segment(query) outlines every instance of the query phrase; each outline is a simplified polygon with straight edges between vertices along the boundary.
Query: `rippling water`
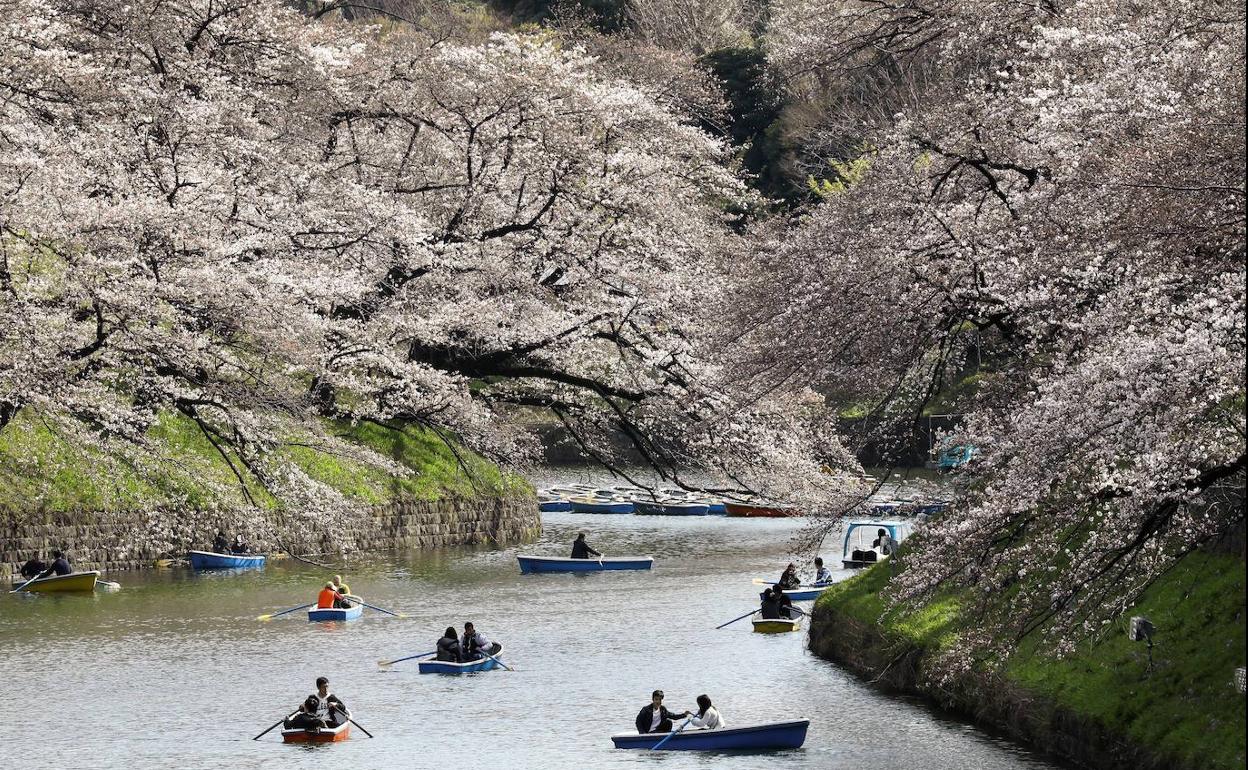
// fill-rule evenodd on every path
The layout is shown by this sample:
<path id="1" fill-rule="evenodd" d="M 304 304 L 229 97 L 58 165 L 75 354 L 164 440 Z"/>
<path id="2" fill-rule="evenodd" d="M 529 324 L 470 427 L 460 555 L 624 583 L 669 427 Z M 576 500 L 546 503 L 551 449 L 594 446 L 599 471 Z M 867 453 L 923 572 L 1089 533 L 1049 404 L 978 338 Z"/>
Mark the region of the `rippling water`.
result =
<path id="1" fill-rule="evenodd" d="M 325 571 L 288 561 L 243 574 L 195 574 L 187 570 L 112 574 L 125 588 L 92 596 L 0 596 L 0 682 L 19 718 L 0 729 L 0 759 L 75 768 L 251 767 L 420 768 L 742 768 L 1030 768 L 1055 766 L 1027 751 L 906 699 L 885 696 L 804 649 L 805 634 L 757 635 L 745 620 L 718 631 L 713 627 L 757 606 L 753 576 L 775 577 L 785 563 L 796 521 L 547 514 L 542 542 L 508 550 L 456 550 L 384 556 L 350 569 L 347 582 L 370 603 L 407 613 L 402 620 L 367 611 L 363 619 L 343 625 L 309 624 L 302 612 L 260 623 L 255 616 L 313 600 Z M 613 749 L 609 735 L 632 730 L 633 717 L 655 687 L 666 690 L 668 707 L 692 708 L 697 694 L 708 693 L 731 725 L 805 717 L 812 721 L 804 749 L 770 754 L 649 753 Z M 308 694 L 317 675 L 324 675 L 375 740 L 356 730 L 346 744 L 310 747 L 282 745 L 276 730 L 255 743 L 250 738 L 291 710 Z M 413 661 L 382 673 L 376 662 L 430 650 L 443 628 L 469 620 L 506 648 L 505 660 L 518 670 L 457 677 L 418 675 Z M 654 555 L 654 571 L 520 576 L 516 552 L 564 555 L 579 528 L 607 555 Z"/>

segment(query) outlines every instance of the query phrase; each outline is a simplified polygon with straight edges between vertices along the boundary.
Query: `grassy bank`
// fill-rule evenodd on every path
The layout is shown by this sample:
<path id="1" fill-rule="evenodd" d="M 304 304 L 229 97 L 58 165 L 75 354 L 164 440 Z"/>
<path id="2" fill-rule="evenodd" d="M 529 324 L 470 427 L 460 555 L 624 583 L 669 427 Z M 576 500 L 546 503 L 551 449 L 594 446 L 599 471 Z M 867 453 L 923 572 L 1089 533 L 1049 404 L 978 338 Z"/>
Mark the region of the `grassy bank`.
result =
<path id="1" fill-rule="evenodd" d="M 0 433 L 0 512 L 145 510 L 155 507 L 227 508 L 247 504 L 239 480 L 218 451 L 191 420 L 177 415 L 164 415 L 148 435 L 157 450 L 129 456 L 86 447 L 33 412 L 26 412 Z M 431 501 L 446 497 L 505 496 L 529 492 L 527 483 L 461 447 L 450 446 L 430 430 L 410 425 L 399 431 L 376 425 L 328 424 L 328 430 L 355 446 L 367 449 L 399 465 L 403 472 L 319 446 L 301 436 L 292 436 L 288 445 L 278 449 L 281 455 L 309 477 L 355 501 L 376 504 L 397 498 Z M 257 506 L 275 509 L 281 504 L 253 479 L 244 476 L 246 487 Z"/>
<path id="2" fill-rule="evenodd" d="M 1117 628 L 1098 641 L 1084 644 L 1074 656 L 1059 660 L 1038 654 L 1034 641 L 1023 646 L 1004 663 L 1002 674 L 1011 688 L 1053 712 L 1064 711 L 1131 743 L 1166 764 L 1229 770 L 1245 767 L 1245 699 L 1232 684 L 1233 670 L 1245 664 L 1245 564 L 1236 556 L 1193 553 L 1152 587 L 1131 614 L 1147 615 L 1156 625 L 1153 671 L 1148 671 L 1146 645 L 1128 640 L 1124 628 Z M 946 596 L 912 614 L 888 612 L 879 594 L 889 580 L 888 566 L 879 565 L 823 594 L 816 609 L 875 627 L 889 643 L 914 650 L 921 656 L 935 652 L 955 639 L 960 622 L 958 597 Z"/>

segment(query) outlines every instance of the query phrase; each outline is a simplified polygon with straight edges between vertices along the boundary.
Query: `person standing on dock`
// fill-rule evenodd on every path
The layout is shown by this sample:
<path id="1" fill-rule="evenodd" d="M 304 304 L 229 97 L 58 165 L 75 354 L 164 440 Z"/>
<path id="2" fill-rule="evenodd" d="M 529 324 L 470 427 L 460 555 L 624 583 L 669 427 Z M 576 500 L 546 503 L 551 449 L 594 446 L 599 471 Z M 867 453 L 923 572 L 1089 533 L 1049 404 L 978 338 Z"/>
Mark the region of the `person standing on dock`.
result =
<path id="1" fill-rule="evenodd" d="M 673 720 L 679 718 L 690 716 L 691 712 L 686 711 L 681 714 L 676 714 L 666 709 L 662 704 L 664 694 L 662 690 L 655 690 L 652 694 L 652 702 L 641 709 L 636 718 L 635 723 L 638 734 L 671 732 L 673 728 Z"/>
<path id="2" fill-rule="evenodd" d="M 601 553 L 589 546 L 585 539 L 586 533 L 580 532 L 572 545 L 571 559 L 590 559 L 591 555 L 601 557 Z"/>

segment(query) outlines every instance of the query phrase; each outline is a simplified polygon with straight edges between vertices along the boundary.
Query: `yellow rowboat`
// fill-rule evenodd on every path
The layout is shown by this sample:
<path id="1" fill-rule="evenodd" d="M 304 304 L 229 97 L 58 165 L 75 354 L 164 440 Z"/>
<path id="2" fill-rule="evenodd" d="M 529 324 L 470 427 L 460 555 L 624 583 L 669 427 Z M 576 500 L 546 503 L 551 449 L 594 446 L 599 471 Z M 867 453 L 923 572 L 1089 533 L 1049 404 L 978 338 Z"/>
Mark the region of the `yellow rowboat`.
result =
<path id="1" fill-rule="evenodd" d="M 785 633 L 800 630 L 801 626 L 801 618 L 794 619 L 753 619 L 753 631 L 760 633 L 776 634 L 777 633 Z"/>
<path id="2" fill-rule="evenodd" d="M 23 591 L 36 592 L 82 592 L 94 590 L 97 578 L 101 572 L 97 570 L 82 572 L 77 572 L 61 576 L 50 576 L 36 580 L 25 587 Z"/>

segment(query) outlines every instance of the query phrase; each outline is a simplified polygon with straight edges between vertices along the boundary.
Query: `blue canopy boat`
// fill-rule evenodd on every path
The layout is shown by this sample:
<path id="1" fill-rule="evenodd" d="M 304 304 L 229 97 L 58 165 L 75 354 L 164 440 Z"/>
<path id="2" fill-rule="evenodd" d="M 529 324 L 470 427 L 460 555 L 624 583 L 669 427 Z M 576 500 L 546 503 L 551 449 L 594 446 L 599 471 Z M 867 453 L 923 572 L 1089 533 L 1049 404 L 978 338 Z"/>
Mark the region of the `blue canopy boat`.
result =
<path id="1" fill-rule="evenodd" d="M 239 569 L 264 567 L 266 557 L 263 555 L 225 554 L 205 551 L 191 550 L 188 554 L 192 568 L 197 570 L 210 569 Z"/>
<path id="2" fill-rule="evenodd" d="M 570 501 L 573 512 L 603 514 L 633 514 L 634 507 L 632 502 L 622 500 L 598 498 L 575 498 Z"/>
<path id="3" fill-rule="evenodd" d="M 714 730 L 688 729 L 674 734 L 666 733 L 635 734 L 631 733 L 612 735 L 611 739 L 616 748 L 631 749 L 652 749 L 671 734 L 669 739 L 661 746 L 659 750 L 698 750 L 707 751 L 730 750 L 774 750 L 800 748 L 804 742 L 810 720 L 789 721 Z"/>
<path id="4" fill-rule="evenodd" d="M 487 657 L 478 660 L 460 663 L 445 661 L 423 660 L 418 663 L 419 674 L 458 674 L 491 671 L 500 667 L 497 661 Z M 498 643 L 492 643 L 489 653 L 495 658 L 500 658 L 503 649 L 502 645 Z"/>
<path id="5" fill-rule="evenodd" d="M 651 570 L 653 559 L 650 557 L 604 557 L 600 559 L 577 559 L 560 557 L 530 556 L 516 555 L 522 574 L 553 572 L 580 572 L 626 570 Z"/>
<path id="6" fill-rule="evenodd" d="M 356 603 L 352 607 L 346 608 L 333 608 L 319 609 L 315 608 L 308 611 L 308 621 L 313 622 L 338 621 L 346 621 L 356 619 L 362 616 L 363 606 L 361 603 Z"/>
<path id="7" fill-rule="evenodd" d="M 706 503 L 677 501 L 639 501 L 634 501 L 635 513 L 639 515 L 692 515 L 699 516 L 708 514 L 710 506 Z"/>
<path id="8" fill-rule="evenodd" d="M 909 522 L 893 520 L 856 520 L 847 523 L 844 539 L 842 564 L 846 568 L 857 568 L 866 567 L 888 558 L 889 554 L 873 544 L 879 529 L 887 532 L 893 542 L 894 549 L 907 539 L 913 531 L 914 525 Z"/>

